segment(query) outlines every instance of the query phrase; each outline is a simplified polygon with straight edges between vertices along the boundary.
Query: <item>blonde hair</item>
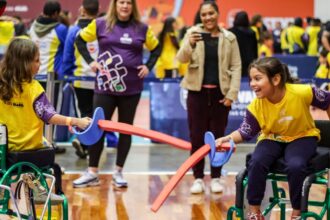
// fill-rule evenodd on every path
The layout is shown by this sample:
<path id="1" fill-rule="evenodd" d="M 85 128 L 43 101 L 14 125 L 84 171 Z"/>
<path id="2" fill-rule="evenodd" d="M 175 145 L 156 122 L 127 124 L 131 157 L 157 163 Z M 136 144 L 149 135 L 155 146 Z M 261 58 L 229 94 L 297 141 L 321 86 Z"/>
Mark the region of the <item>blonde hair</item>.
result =
<path id="1" fill-rule="evenodd" d="M 9 101 L 16 93 L 22 93 L 23 91 L 22 84 L 25 82 L 31 82 L 33 78 L 34 72 L 33 74 L 32 64 L 39 52 L 37 45 L 32 41 L 28 39 L 18 38 L 14 38 L 9 45 L 5 54 L 0 64 L 0 99 L 5 101 Z"/>
<path id="2" fill-rule="evenodd" d="M 111 0 L 108 11 L 107 12 L 105 16 L 105 18 L 107 26 L 108 31 L 112 31 L 112 30 L 114 26 L 118 20 L 117 12 L 116 8 L 116 4 L 118 0 Z M 141 17 L 139 12 L 137 6 L 136 0 L 131 0 L 132 6 L 132 13 L 130 17 L 130 21 L 135 23 L 138 24 L 141 22 Z"/>

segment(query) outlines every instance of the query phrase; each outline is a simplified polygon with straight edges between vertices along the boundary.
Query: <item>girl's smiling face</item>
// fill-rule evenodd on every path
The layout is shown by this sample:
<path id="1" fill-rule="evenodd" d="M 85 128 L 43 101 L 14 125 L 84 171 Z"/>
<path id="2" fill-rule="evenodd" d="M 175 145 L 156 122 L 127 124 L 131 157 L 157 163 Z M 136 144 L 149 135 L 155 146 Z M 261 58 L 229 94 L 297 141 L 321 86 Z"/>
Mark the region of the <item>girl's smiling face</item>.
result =
<path id="1" fill-rule="evenodd" d="M 258 99 L 259 98 L 266 98 L 271 97 L 274 92 L 274 86 L 270 81 L 268 77 L 265 73 L 260 72 L 259 70 L 253 67 L 252 67 L 250 71 L 250 86 L 251 88 L 255 93 Z"/>

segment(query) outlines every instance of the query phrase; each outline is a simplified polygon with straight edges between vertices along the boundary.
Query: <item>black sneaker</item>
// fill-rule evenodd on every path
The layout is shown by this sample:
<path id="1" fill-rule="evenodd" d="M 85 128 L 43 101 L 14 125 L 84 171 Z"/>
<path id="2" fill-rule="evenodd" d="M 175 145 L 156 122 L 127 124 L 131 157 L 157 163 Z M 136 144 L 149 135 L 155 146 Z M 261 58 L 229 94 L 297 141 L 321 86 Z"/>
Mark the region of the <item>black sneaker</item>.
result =
<path id="1" fill-rule="evenodd" d="M 78 139 L 74 139 L 72 142 L 72 146 L 77 150 L 75 152 L 78 157 L 82 159 L 85 159 L 87 156 L 87 154 L 84 149 L 81 145 Z"/>
<path id="2" fill-rule="evenodd" d="M 58 154 L 62 154 L 66 152 L 66 149 L 64 148 L 55 146 L 54 149 L 55 149 L 55 153 Z"/>

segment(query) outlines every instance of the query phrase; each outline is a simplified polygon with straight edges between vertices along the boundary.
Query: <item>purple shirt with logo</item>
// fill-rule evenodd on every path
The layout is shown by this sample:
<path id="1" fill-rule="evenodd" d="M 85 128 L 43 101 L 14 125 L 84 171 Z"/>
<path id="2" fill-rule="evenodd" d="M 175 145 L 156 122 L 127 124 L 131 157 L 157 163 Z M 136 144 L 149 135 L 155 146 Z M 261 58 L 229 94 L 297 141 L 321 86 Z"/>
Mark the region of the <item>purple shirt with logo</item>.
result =
<path id="1" fill-rule="evenodd" d="M 138 77 L 138 66 L 142 65 L 143 53 L 143 45 L 146 40 L 146 35 L 148 27 L 144 24 L 137 24 L 130 22 L 122 24 L 115 24 L 115 25 L 110 33 L 106 27 L 106 22 L 104 18 L 100 18 L 96 20 L 98 41 L 99 43 L 99 54 L 98 61 L 104 69 L 98 73 L 96 77 L 95 92 L 101 94 L 124 95 L 131 95 L 140 93 L 143 89 L 143 79 Z"/>

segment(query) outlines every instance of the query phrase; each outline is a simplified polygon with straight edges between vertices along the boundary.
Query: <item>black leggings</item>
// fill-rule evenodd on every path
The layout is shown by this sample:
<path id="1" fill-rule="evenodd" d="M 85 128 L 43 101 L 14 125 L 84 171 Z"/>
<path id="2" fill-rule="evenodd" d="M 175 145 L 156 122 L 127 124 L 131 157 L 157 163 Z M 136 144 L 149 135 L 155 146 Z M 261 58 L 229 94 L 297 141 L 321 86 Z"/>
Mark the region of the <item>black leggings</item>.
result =
<path id="1" fill-rule="evenodd" d="M 110 95 L 94 94 L 93 104 L 93 108 L 102 107 L 104 111 L 106 120 L 110 120 L 116 108 L 118 108 L 118 121 L 129 124 L 133 124 L 136 109 L 140 99 L 141 93 L 140 94 L 125 96 L 114 96 Z M 120 134 L 117 149 L 117 153 L 116 166 L 123 167 L 131 146 L 131 135 Z M 104 134 L 101 139 L 94 145 L 89 147 L 89 167 L 98 167 L 100 157 L 103 150 L 104 142 Z"/>

